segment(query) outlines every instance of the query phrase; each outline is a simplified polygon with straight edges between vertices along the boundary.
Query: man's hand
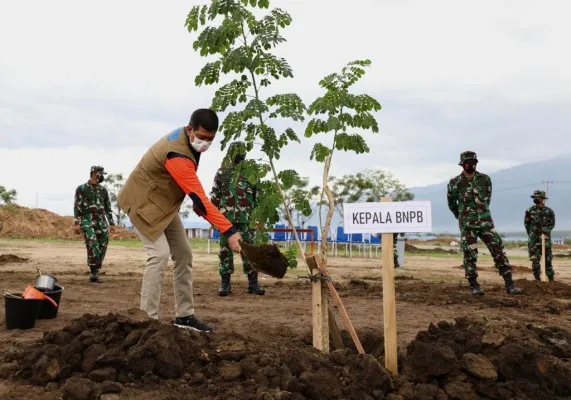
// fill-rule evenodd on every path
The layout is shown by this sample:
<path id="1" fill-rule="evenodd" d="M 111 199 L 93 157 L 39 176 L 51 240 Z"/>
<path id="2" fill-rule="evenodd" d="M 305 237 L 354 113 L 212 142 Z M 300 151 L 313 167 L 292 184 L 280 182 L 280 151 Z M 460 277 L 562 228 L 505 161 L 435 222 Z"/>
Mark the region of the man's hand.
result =
<path id="1" fill-rule="evenodd" d="M 231 250 L 237 253 L 241 251 L 240 243 L 239 242 L 243 240 L 241 234 L 238 232 L 229 237 L 228 239 L 228 243 Z"/>
<path id="2" fill-rule="evenodd" d="M 75 224 L 74 231 L 76 234 L 80 234 L 82 233 L 81 226 L 80 224 Z"/>
<path id="3" fill-rule="evenodd" d="M 109 232 L 112 234 L 116 232 L 116 228 L 115 225 L 110 225 L 109 228 Z"/>

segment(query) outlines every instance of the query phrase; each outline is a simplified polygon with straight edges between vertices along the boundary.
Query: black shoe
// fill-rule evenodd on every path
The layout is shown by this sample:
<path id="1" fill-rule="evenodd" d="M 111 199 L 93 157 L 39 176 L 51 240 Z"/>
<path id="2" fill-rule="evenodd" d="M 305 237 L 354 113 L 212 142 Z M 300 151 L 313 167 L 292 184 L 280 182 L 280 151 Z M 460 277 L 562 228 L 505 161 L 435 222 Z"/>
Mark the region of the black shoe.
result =
<path id="1" fill-rule="evenodd" d="M 505 281 L 506 292 L 511 295 L 516 295 L 523 294 L 523 289 L 517 287 L 513 281 L 511 272 L 507 272 L 507 273 L 503 275 L 503 277 Z"/>
<path id="2" fill-rule="evenodd" d="M 259 286 L 258 279 L 258 272 L 252 271 L 248 274 L 248 291 L 247 289 L 248 294 L 264 295 L 265 294 L 265 290 Z"/>
<path id="3" fill-rule="evenodd" d="M 484 292 L 478 284 L 475 285 L 471 287 L 471 291 L 472 295 L 484 295 Z"/>
<path id="4" fill-rule="evenodd" d="M 180 328 L 189 329 L 200 332 L 207 332 L 209 333 L 213 331 L 213 328 L 212 328 L 201 321 L 194 315 L 189 316 L 176 318 L 174 325 Z"/>
<path id="5" fill-rule="evenodd" d="M 541 280 L 540 275 L 540 273 L 539 272 L 535 272 L 535 270 L 533 274 L 535 279 L 535 280 L 539 281 Z"/>
<path id="6" fill-rule="evenodd" d="M 219 292 L 219 296 L 227 296 L 231 294 L 231 274 L 223 274 L 225 275 L 221 275 L 221 286 L 218 292 Z"/>
<path id="7" fill-rule="evenodd" d="M 506 292 L 511 295 L 514 295 L 523 294 L 523 289 L 522 289 L 518 287 L 513 284 L 513 285 L 506 287 Z"/>
<path id="8" fill-rule="evenodd" d="M 96 266 L 92 266 L 91 268 L 90 266 L 90 274 L 89 281 L 92 283 L 102 283 L 102 282 L 99 277 L 99 270 Z"/>
<path id="9" fill-rule="evenodd" d="M 554 277 L 552 276 L 553 277 L 548 277 L 549 282 L 553 282 L 554 281 Z"/>

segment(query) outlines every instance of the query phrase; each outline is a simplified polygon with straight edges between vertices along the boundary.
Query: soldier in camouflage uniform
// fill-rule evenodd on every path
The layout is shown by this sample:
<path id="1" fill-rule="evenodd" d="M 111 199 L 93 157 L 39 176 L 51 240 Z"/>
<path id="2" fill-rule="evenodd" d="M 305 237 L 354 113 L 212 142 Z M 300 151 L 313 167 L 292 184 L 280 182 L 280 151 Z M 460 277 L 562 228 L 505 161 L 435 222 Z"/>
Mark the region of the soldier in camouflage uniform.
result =
<path id="1" fill-rule="evenodd" d="M 464 254 L 464 261 L 465 275 L 470 285 L 472 294 L 477 295 L 483 295 L 484 293 L 477 281 L 476 263 L 478 254 L 477 243 L 478 236 L 486 244 L 493 258 L 496 267 L 505 281 L 506 290 L 508 294 L 522 294 L 523 290 L 515 286 L 512 277 L 512 269 L 504 250 L 503 241 L 497 232 L 489 209 L 492 192 L 492 183 L 489 176 L 475 171 L 478 162 L 476 153 L 469 151 L 461 153 L 459 165 L 463 167 L 463 172 L 449 181 L 447 189 L 447 198 L 449 208 L 459 222 L 461 234 L 461 248 Z"/>
<path id="2" fill-rule="evenodd" d="M 546 274 L 550 282 L 554 280 L 554 272 L 552 264 L 551 233 L 555 225 L 555 215 L 553 210 L 545 205 L 546 195 L 544 191 L 539 190 L 535 190 L 532 196 L 535 205 L 527 209 L 525 214 L 524 223 L 528 236 L 528 244 L 529 256 L 532 263 L 533 273 L 536 280 L 540 280 L 541 270 L 540 261 L 542 254 L 541 235 L 545 233 L 545 264 Z"/>
<path id="3" fill-rule="evenodd" d="M 104 179 L 104 168 L 99 166 L 92 166 L 90 172 L 90 179 L 88 182 L 78 186 L 75 193 L 74 208 L 74 213 L 76 233 L 83 233 L 84 238 L 87 251 L 87 262 L 90 269 L 90 282 L 101 283 L 99 273 L 106 253 L 108 242 L 108 229 L 109 225 L 114 226 L 111 205 L 107 189 L 101 185 Z"/>
<path id="4" fill-rule="evenodd" d="M 210 200 L 239 231 L 245 243 L 253 244 L 254 231 L 249 227 L 251 213 L 257 204 L 256 194 L 258 188 L 249 182 L 245 177 L 239 176 L 237 181 L 233 182 L 232 175 L 239 163 L 246 158 L 246 145 L 242 142 L 234 142 L 229 146 L 225 161 L 216 174 Z M 225 237 L 221 236 L 219 258 L 220 258 L 219 271 L 221 278 L 220 296 L 228 296 L 231 292 L 231 275 L 234 271 L 233 254 Z M 252 294 L 263 295 L 266 291 L 259 286 L 257 272 L 250 268 L 246 259 L 242 256 L 243 270 L 248 278 L 248 286 L 247 293 Z"/>

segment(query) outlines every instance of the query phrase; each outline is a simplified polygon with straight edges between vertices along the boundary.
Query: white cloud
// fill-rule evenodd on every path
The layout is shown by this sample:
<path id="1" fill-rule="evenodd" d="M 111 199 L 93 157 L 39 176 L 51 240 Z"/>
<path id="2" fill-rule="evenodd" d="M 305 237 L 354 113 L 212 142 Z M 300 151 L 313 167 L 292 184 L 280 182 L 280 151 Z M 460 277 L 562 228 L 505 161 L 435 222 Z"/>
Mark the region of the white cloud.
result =
<path id="1" fill-rule="evenodd" d="M 430 2 L 409 0 L 360 0 L 350 4 L 339 0 L 272 1 L 292 15 L 294 22 L 284 33 L 288 41 L 277 50 L 294 68 L 295 79 L 279 82 L 270 91 L 296 91 L 308 102 L 322 92 L 316 83 L 328 73 L 339 70 L 347 61 L 369 57 L 374 63 L 356 90 L 373 94 L 384 107 L 377 115 L 382 132 L 368 138 L 372 152 L 360 157 L 339 153 L 331 174 L 338 175 L 369 167 L 387 168 L 408 185 L 420 185 L 443 181 L 458 172 L 457 161 L 460 152 L 469 149 L 477 151 L 487 172 L 524 162 L 548 158 L 566 152 L 571 98 L 571 59 L 567 51 L 571 28 L 567 20 L 571 5 L 563 0 L 550 2 L 485 0 L 477 3 L 442 0 Z M 68 0 L 7 2 L 0 4 L 0 47 L 3 53 L 0 68 L 0 184 L 18 189 L 20 202 L 33 206 L 38 191 L 39 205 L 61 213 L 70 213 L 74 187 L 86 179 L 91 164 L 103 164 L 109 172 L 129 173 L 147 147 L 174 127 L 186 124 L 193 109 L 209 105 L 214 87 L 194 87 L 194 78 L 206 61 L 191 49 L 194 38 L 183 27 L 187 13 L 194 3 L 180 0 L 161 2 L 125 0 L 118 2 L 103 0 L 94 5 Z M 288 147 L 279 167 L 295 168 L 319 184 L 321 165 L 306 161 L 313 142 Z M 199 172 L 207 189 L 222 157 L 217 147 L 208 152 Z"/>

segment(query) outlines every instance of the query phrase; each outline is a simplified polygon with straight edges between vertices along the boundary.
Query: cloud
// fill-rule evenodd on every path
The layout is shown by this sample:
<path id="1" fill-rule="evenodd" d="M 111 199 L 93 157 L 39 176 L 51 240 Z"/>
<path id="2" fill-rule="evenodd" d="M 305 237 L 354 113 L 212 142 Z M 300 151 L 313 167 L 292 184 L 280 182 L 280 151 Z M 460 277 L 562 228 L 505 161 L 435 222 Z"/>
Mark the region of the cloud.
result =
<path id="1" fill-rule="evenodd" d="M 277 82 L 266 93 L 298 92 L 308 104 L 322 92 L 317 82 L 329 73 L 337 71 L 350 60 L 369 58 L 374 64 L 354 91 L 372 94 L 384 107 L 377 115 L 381 133 L 366 137 L 372 152 L 366 155 L 336 154 L 331 175 L 342 175 L 373 166 L 389 170 L 408 185 L 414 186 L 443 181 L 458 172 L 458 153 L 468 149 L 477 151 L 486 172 L 562 154 L 571 120 L 568 111 L 571 101 L 571 59 L 567 54 L 567 38 L 571 36 L 571 27 L 566 20 L 571 4 L 556 0 L 547 5 L 532 1 L 482 1 L 477 4 L 447 0 L 431 2 L 408 0 L 361 0 L 350 5 L 339 0 L 284 0 L 271 3 L 291 13 L 294 22 L 284 33 L 287 40 L 276 52 L 288 60 L 296 78 Z M 33 207 L 37 191 L 40 206 L 67 214 L 75 186 L 84 181 L 91 164 L 102 164 L 111 172 L 129 173 L 147 147 L 175 127 L 186 124 L 193 109 L 210 105 L 215 87 L 194 87 L 194 78 L 206 61 L 191 49 L 194 37 L 182 26 L 192 4 L 182 0 L 163 2 L 125 0 L 120 2 L 100 1 L 96 6 L 69 0 L 47 3 L 40 0 L 0 5 L 0 35 L 4 57 L 0 69 L 0 184 L 18 189 L 20 201 Z M 307 160 L 315 139 L 289 146 L 278 163 L 280 168 L 295 168 L 315 184 L 321 182 L 321 165 Z M 223 155 L 215 145 L 200 167 L 200 175 L 207 190 Z M 280 122 L 276 127 L 279 131 L 289 125 Z M 295 124 L 301 137 L 304 127 Z"/>

